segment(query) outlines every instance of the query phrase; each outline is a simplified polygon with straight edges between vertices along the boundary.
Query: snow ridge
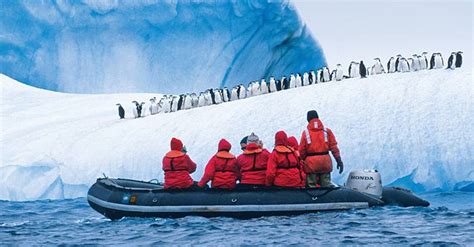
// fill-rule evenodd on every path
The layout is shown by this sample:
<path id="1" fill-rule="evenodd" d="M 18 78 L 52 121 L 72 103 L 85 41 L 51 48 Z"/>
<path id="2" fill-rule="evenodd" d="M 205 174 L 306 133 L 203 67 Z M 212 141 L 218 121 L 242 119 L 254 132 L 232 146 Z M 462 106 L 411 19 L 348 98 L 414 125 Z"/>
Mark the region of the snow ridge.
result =
<path id="1" fill-rule="evenodd" d="M 90 95 L 57 93 L 34 88 L 22 84 L 4 75 L 0 75 L 1 97 L 0 103 L 1 129 L 0 199 L 15 200 L 57 199 L 84 196 L 89 186 L 104 173 L 111 177 L 123 177 L 145 180 L 156 178 L 162 181 L 161 159 L 168 150 L 170 137 L 178 137 L 183 140 L 191 157 L 198 165 L 198 171 L 192 176 L 195 180 L 199 179 L 208 160 L 216 151 L 219 138 L 226 138 L 234 145 L 233 152 L 239 154 L 238 143 L 243 136 L 255 132 L 263 140 L 266 147 L 272 149 L 275 132 L 282 129 L 299 138 L 306 125 L 306 110 L 316 109 L 325 125 L 333 130 L 337 138 L 346 170 L 342 175 L 333 172 L 334 181 L 342 184 L 350 170 L 369 168 L 379 169 L 384 183 L 404 186 L 417 191 L 432 191 L 469 190 L 473 188 L 474 176 L 473 158 L 474 142 L 471 119 L 474 114 L 472 99 L 473 94 L 472 71 L 468 67 L 455 70 L 439 70 L 377 75 L 364 79 L 347 79 L 342 81 L 312 85 L 232 102 L 168 114 L 160 114 L 132 120 L 119 120 L 114 105 L 118 102 L 130 102 L 138 98 L 150 98 L 157 95 L 147 94 L 116 94 Z"/>

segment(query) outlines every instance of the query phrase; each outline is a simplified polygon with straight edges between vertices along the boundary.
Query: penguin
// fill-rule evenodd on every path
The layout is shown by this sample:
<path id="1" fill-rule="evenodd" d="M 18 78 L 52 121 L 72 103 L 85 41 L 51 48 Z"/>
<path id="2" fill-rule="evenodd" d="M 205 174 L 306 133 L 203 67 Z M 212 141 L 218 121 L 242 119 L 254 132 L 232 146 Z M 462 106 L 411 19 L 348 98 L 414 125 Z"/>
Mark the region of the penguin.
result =
<path id="1" fill-rule="evenodd" d="M 399 64 L 400 60 L 402 57 L 402 55 L 400 54 L 398 54 L 396 59 L 395 62 L 395 68 L 396 72 L 401 72 L 397 69 L 399 68 Z"/>
<path id="2" fill-rule="evenodd" d="M 289 84 L 289 88 L 295 88 L 296 86 L 296 76 L 295 78 L 294 74 L 291 73 L 290 75 Z"/>
<path id="3" fill-rule="evenodd" d="M 193 93 L 191 94 L 192 108 L 196 108 L 198 105 L 198 98 L 196 94 L 197 93 Z"/>
<path id="4" fill-rule="evenodd" d="M 341 64 L 337 64 L 336 67 L 335 80 L 337 81 L 341 81 L 343 78 L 343 69 Z"/>
<path id="5" fill-rule="evenodd" d="M 247 97 L 246 90 L 243 84 L 240 84 L 239 87 L 238 93 L 238 97 L 239 99 L 243 99 Z"/>
<path id="6" fill-rule="evenodd" d="M 384 69 L 384 68 L 380 60 L 380 58 L 374 58 L 375 62 L 375 63 L 372 67 L 372 73 L 371 73 L 372 75 L 377 74 L 381 74 L 385 72 Z"/>
<path id="7" fill-rule="evenodd" d="M 178 111 L 178 105 L 179 97 L 174 95 L 173 97 L 172 95 L 171 106 L 171 112 L 175 112 Z"/>
<path id="8" fill-rule="evenodd" d="M 322 68 L 321 79 L 322 77 L 321 81 L 324 82 L 329 82 L 330 80 L 330 73 L 328 68 L 326 67 L 324 67 Z"/>
<path id="9" fill-rule="evenodd" d="M 280 80 L 276 80 L 276 87 L 277 91 L 281 91 L 282 89 L 282 81 Z"/>
<path id="10" fill-rule="evenodd" d="M 444 62 L 442 57 L 440 53 L 433 53 L 430 60 L 430 69 L 439 69 L 444 67 Z"/>
<path id="11" fill-rule="evenodd" d="M 331 73 L 330 76 L 330 81 L 334 81 L 335 80 L 336 70 L 335 68 Z"/>
<path id="12" fill-rule="evenodd" d="M 413 54 L 412 57 L 413 62 L 411 66 L 413 72 L 414 71 L 419 71 L 421 66 L 420 61 L 420 56 L 416 55 L 418 54 Z"/>
<path id="13" fill-rule="evenodd" d="M 115 104 L 118 106 L 118 112 L 120 119 L 124 119 L 125 117 L 125 111 L 123 107 L 122 107 L 120 103 Z"/>
<path id="14" fill-rule="evenodd" d="M 410 68 L 408 62 L 405 58 L 404 59 L 403 57 L 399 59 L 399 61 L 397 69 L 398 72 L 410 72 Z"/>
<path id="15" fill-rule="evenodd" d="M 455 69 L 455 67 L 456 53 L 454 52 L 452 52 L 448 59 L 448 62 L 447 69 Z"/>
<path id="16" fill-rule="evenodd" d="M 234 101 L 239 99 L 238 96 L 238 87 L 240 86 L 236 86 L 235 88 L 234 86 L 231 92 L 230 101 Z"/>
<path id="17" fill-rule="evenodd" d="M 290 84 L 288 79 L 284 76 L 282 78 L 282 83 L 281 87 L 283 87 L 280 89 L 285 90 L 290 88 Z"/>
<path id="18" fill-rule="evenodd" d="M 260 94 L 267 94 L 268 92 L 268 87 L 266 82 L 265 79 L 262 79 L 260 83 Z"/>
<path id="19" fill-rule="evenodd" d="M 308 86 L 309 84 L 309 74 L 308 72 L 304 72 L 303 74 L 303 78 L 302 82 L 303 86 Z"/>
<path id="20" fill-rule="evenodd" d="M 462 65 L 462 58 L 463 60 L 462 56 L 463 52 L 462 51 L 458 51 L 456 54 L 455 65 L 456 68 L 460 68 Z"/>
<path id="21" fill-rule="evenodd" d="M 425 52 L 422 52 L 420 59 L 419 57 L 420 61 L 420 70 L 425 70 L 429 68 L 429 65 L 427 55 L 429 53 Z"/>
<path id="22" fill-rule="evenodd" d="M 224 87 L 223 91 L 222 89 L 223 98 L 223 102 L 229 102 L 231 97 L 229 89 L 226 87 Z"/>
<path id="23" fill-rule="evenodd" d="M 144 109 L 145 102 L 141 102 L 138 109 L 138 113 L 139 117 L 143 117 L 145 116 L 145 112 L 146 112 Z"/>
<path id="24" fill-rule="evenodd" d="M 135 118 L 138 118 L 139 116 L 138 110 L 139 106 L 139 103 L 136 101 L 132 101 L 133 106 L 132 107 L 132 112 Z"/>
<path id="25" fill-rule="evenodd" d="M 206 105 L 206 100 L 203 92 L 201 92 L 198 97 L 198 103 L 197 107 L 202 107 Z"/>
<path id="26" fill-rule="evenodd" d="M 315 74 L 314 70 L 311 70 L 309 74 L 309 85 L 315 84 L 317 83 L 316 79 L 317 80 L 316 74 Z"/>
<path id="27" fill-rule="evenodd" d="M 367 76 L 367 69 L 364 64 L 362 60 L 361 60 L 359 64 L 359 69 L 360 77 L 362 78 L 366 78 Z"/>
<path id="28" fill-rule="evenodd" d="M 395 58 L 393 57 L 391 57 L 388 62 L 387 65 L 387 72 L 390 73 L 394 73 L 396 71 L 395 62 Z"/>
<path id="29" fill-rule="evenodd" d="M 271 75 L 269 82 L 269 92 L 272 93 L 277 91 L 277 88 L 275 78 L 272 76 Z"/>
<path id="30" fill-rule="evenodd" d="M 157 104 L 157 114 L 161 114 L 159 113 L 163 112 L 163 107 L 164 101 L 162 97 Z"/>
<path id="31" fill-rule="evenodd" d="M 349 67 L 349 77 L 351 78 L 355 78 L 360 76 L 359 69 L 359 63 L 352 61 Z"/>
<path id="32" fill-rule="evenodd" d="M 296 74 L 295 87 L 299 87 L 303 86 L 302 77 L 300 73 L 298 73 Z"/>
<path id="33" fill-rule="evenodd" d="M 218 104 L 222 103 L 222 93 L 220 89 L 214 89 L 214 104 Z"/>
<path id="34" fill-rule="evenodd" d="M 254 81 L 252 84 L 252 89 L 251 87 L 252 92 L 252 96 L 257 96 L 261 94 L 260 91 L 260 83 L 258 81 Z"/>
<path id="35" fill-rule="evenodd" d="M 154 97 L 150 99 L 150 108 L 149 106 L 150 115 L 153 115 L 158 113 L 158 102 L 156 102 L 156 97 Z"/>
<path id="36" fill-rule="evenodd" d="M 414 64 L 415 62 L 413 58 L 409 58 L 407 59 L 408 65 L 409 67 L 411 72 L 414 72 L 415 71 Z"/>
<path id="37" fill-rule="evenodd" d="M 211 100 L 212 104 L 216 104 L 215 97 L 216 91 L 215 93 L 213 89 L 209 89 L 208 91 L 211 97 Z"/>
<path id="38" fill-rule="evenodd" d="M 177 110 L 181 110 L 183 106 L 184 96 L 182 93 L 180 96 L 179 94 L 178 104 L 177 102 L 178 106 L 177 104 Z"/>
<path id="39" fill-rule="evenodd" d="M 184 98 L 183 107 L 184 110 L 188 110 L 192 108 L 192 98 L 190 94 L 186 94 Z"/>

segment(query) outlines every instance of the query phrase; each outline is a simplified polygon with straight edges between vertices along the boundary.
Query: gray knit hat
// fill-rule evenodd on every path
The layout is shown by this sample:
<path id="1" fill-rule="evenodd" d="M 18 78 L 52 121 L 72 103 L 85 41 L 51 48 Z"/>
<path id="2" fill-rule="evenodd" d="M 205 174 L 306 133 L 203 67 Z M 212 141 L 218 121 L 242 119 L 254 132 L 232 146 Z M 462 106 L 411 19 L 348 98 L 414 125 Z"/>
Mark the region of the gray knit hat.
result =
<path id="1" fill-rule="evenodd" d="M 247 144 L 253 143 L 258 144 L 259 140 L 259 137 L 252 132 L 247 138 Z"/>

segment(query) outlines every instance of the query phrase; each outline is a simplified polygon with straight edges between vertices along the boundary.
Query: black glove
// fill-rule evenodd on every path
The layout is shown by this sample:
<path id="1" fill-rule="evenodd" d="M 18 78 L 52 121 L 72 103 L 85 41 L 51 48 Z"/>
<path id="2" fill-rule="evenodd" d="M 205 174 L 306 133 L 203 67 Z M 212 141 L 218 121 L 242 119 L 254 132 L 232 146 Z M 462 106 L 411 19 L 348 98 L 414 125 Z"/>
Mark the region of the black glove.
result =
<path id="1" fill-rule="evenodd" d="M 342 161 L 340 157 L 338 157 L 336 158 L 337 166 L 338 171 L 339 169 L 339 174 L 341 174 L 343 172 L 344 166 Z"/>

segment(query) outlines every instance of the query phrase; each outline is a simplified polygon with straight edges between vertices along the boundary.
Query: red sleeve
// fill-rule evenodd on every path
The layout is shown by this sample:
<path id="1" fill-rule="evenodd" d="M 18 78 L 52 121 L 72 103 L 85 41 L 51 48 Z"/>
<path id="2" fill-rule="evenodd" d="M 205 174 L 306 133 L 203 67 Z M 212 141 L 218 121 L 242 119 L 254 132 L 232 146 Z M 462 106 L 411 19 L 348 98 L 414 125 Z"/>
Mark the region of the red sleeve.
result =
<path id="1" fill-rule="evenodd" d="M 266 185 L 269 186 L 273 185 L 273 183 L 276 173 L 276 167 L 277 167 L 275 154 L 273 153 L 271 153 L 267 163 L 266 178 Z"/>
<path id="2" fill-rule="evenodd" d="M 299 150 L 300 154 L 300 158 L 303 160 L 307 159 L 306 158 L 306 141 L 307 143 L 306 139 L 305 134 L 303 131 L 300 141 Z"/>
<path id="3" fill-rule="evenodd" d="M 340 153 L 339 148 L 338 148 L 336 139 L 333 133 L 330 129 L 327 129 L 328 134 L 328 138 L 329 148 L 332 153 L 333 157 L 335 158 L 340 157 Z"/>
<path id="4" fill-rule="evenodd" d="M 214 157 L 212 158 L 211 158 L 206 166 L 205 171 L 201 179 L 198 184 L 198 186 L 202 187 L 206 184 L 211 180 L 213 179 L 215 172 L 215 157 Z"/>
<path id="5" fill-rule="evenodd" d="M 186 159 L 188 166 L 188 171 L 189 173 L 193 173 L 196 169 L 196 164 L 192 161 L 188 155 L 186 155 Z"/>

